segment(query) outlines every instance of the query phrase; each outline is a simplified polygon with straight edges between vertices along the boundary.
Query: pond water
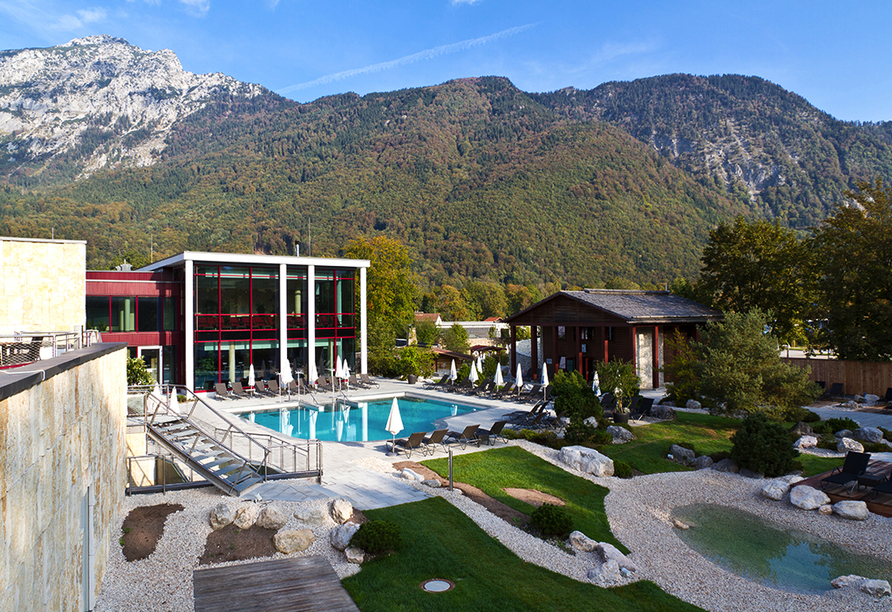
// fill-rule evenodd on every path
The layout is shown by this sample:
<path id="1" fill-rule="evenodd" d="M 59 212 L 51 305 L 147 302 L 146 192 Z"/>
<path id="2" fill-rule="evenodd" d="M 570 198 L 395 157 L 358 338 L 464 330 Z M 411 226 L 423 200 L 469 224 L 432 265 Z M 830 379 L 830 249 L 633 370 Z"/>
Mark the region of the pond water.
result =
<path id="1" fill-rule="evenodd" d="M 672 513 L 673 517 L 691 526 L 688 530 L 676 530 L 679 537 L 695 551 L 727 570 L 764 585 L 792 592 L 819 593 L 832 589 L 831 580 L 842 575 L 855 574 L 874 579 L 892 580 L 892 563 L 873 557 L 856 554 L 820 538 L 800 531 L 788 529 L 742 510 L 713 504 L 696 504 L 677 508 Z"/>

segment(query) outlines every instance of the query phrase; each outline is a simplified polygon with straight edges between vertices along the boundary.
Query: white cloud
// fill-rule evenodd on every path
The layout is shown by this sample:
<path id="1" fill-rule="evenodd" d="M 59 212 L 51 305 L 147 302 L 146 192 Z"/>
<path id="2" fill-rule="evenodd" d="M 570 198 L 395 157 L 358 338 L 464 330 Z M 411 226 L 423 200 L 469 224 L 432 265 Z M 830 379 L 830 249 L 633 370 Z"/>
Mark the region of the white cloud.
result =
<path id="1" fill-rule="evenodd" d="M 180 2 L 186 6 L 189 12 L 202 16 L 208 12 L 210 8 L 210 0 L 180 0 Z"/>
<path id="2" fill-rule="evenodd" d="M 76 11 L 80 19 L 84 23 L 92 23 L 105 20 L 107 16 L 106 8 L 100 7 L 83 9 Z"/>
<path id="3" fill-rule="evenodd" d="M 338 81 L 363 74 L 379 72 L 424 60 L 432 59 L 441 55 L 463 51 L 502 38 L 515 35 L 535 26 L 537 24 L 527 24 L 482 37 L 441 46 L 419 52 L 393 60 L 323 76 L 312 81 L 285 87 L 276 91 L 282 94 L 326 84 Z"/>

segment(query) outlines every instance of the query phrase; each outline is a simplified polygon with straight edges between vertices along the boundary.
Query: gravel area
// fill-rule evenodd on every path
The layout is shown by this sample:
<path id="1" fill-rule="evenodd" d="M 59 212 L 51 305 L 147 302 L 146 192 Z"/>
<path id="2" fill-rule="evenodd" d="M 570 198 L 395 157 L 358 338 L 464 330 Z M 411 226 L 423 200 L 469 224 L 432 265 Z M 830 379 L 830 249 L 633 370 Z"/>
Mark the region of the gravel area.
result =
<path id="1" fill-rule="evenodd" d="M 848 548 L 892 561 L 892 519 L 872 515 L 868 521 L 858 522 L 796 509 L 787 502 L 775 502 L 761 496 L 760 489 L 767 482 L 709 470 L 639 476 L 632 479 L 594 478 L 557 463 L 557 451 L 524 441 L 511 441 L 558 466 L 611 489 L 605 504 L 613 533 L 632 551 L 628 556 L 639 568 L 628 580 L 650 579 L 675 596 L 714 612 L 780 610 L 789 611 L 892 610 L 890 599 L 877 600 L 852 589 L 830 590 L 825 595 L 800 595 L 765 587 L 723 570 L 691 550 L 677 536 L 669 518 L 674 507 L 700 502 L 738 507 L 786 526 L 815 534 Z M 146 560 L 127 563 L 120 551 L 113 551 L 95 611 L 162 610 L 193 611 L 192 572 L 197 566 L 210 527 L 208 521 L 209 510 L 222 501 L 243 504 L 254 502 L 228 500 L 209 488 L 158 495 L 126 497 L 120 523 L 133 506 L 180 502 L 186 509 L 170 516 L 156 552 Z M 503 521 L 458 492 L 412 484 L 428 492 L 444 497 L 523 559 L 581 581 L 587 581 L 587 571 L 601 564 L 593 553 L 573 553 L 543 541 Z M 359 566 L 347 563 L 343 554 L 329 546 L 329 533 L 334 524 L 329 518 L 324 525 L 311 527 L 318 540 L 306 551 L 293 556 L 319 554 L 327 557 L 340 578 L 359 572 Z M 297 508 L 326 505 L 326 499 L 312 502 L 274 502 L 290 517 L 287 528 L 308 528 L 293 517 Z M 391 463 L 372 456 L 353 462 L 366 469 L 398 476 Z"/>

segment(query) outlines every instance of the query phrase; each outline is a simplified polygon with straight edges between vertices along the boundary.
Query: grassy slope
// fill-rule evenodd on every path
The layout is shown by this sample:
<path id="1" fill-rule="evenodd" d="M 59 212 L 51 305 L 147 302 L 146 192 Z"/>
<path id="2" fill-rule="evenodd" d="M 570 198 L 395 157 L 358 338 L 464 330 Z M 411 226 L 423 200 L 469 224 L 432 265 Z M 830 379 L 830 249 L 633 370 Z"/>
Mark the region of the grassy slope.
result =
<path id="1" fill-rule="evenodd" d="M 433 612 L 483 611 L 496 610 L 500 612 L 542 610 L 588 611 L 601 609 L 615 612 L 648 611 L 685 612 L 699 609 L 665 593 L 651 582 L 641 582 L 614 589 L 606 589 L 579 582 L 523 561 L 481 529 L 461 512 L 439 497 L 423 501 L 366 512 L 371 519 L 392 521 L 400 525 L 403 541 L 403 548 L 395 554 L 364 564 L 360 573 L 343 580 L 343 584 L 363 612 L 390 612 L 423 610 Z M 419 588 L 420 582 L 431 578 L 445 578 L 457 584 L 452 591 L 436 594 L 426 593 Z"/>

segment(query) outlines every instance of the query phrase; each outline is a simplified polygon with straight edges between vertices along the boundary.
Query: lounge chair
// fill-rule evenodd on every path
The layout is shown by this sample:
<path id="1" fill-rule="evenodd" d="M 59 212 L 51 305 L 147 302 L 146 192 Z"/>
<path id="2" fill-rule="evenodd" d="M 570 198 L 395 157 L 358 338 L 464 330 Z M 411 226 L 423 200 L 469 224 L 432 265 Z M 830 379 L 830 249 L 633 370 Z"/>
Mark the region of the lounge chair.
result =
<path id="1" fill-rule="evenodd" d="M 271 394 L 268 389 L 265 381 L 261 379 L 256 381 L 255 382 L 255 394 L 260 394 L 269 395 Z"/>
<path id="2" fill-rule="evenodd" d="M 217 399 L 234 399 L 227 388 L 225 383 L 215 383 L 215 391 Z"/>
<path id="3" fill-rule="evenodd" d="M 877 494 L 881 493 L 892 494 L 892 480 L 887 477 L 886 479 L 873 487 L 872 492 L 873 492 L 872 499 L 876 498 Z"/>
<path id="4" fill-rule="evenodd" d="M 232 388 L 231 394 L 239 398 L 250 398 L 251 396 L 242 386 L 241 382 L 237 381 L 231 382 Z"/>
<path id="5" fill-rule="evenodd" d="M 316 381 L 316 387 L 324 391 L 333 391 L 333 387 L 328 383 L 327 377 L 319 377 Z"/>
<path id="6" fill-rule="evenodd" d="M 353 388 L 360 389 L 369 388 L 359 380 L 355 374 L 350 374 L 348 378 L 348 386 Z"/>
<path id="7" fill-rule="evenodd" d="M 448 382 L 449 374 L 445 374 L 439 381 L 427 383 L 425 386 L 427 388 L 437 388 L 444 387 Z"/>
<path id="8" fill-rule="evenodd" d="M 475 436 L 479 442 L 485 441 L 489 445 L 494 445 L 494 439 L 501 438 L 503 442 L 507 444 L 507 439 L 502 433 L 502 431 L 508 422 L 503 420 L 495 422 L 489 429 L 476 429 Z"/>
<path id="9" fill-rule="evenodd" d="M 630 420 L 635 420 L 640 421 L 649 414 L 651 408 L 654 402 L 653 398 L 642 397 L 637 404 L 637 412 L 630 413 Z"/>
<path id="10" fill-rule="evenodd" d="M 374 388 L 380 387 L 378 383 L 369 377 L 368 373 L 360 373 L 360 379 L 366 386 L 370 387 L 376 387 Z"/>
<path id="11" fill-rule="evenodd" d="M 600 401 L 602 408 L 605 413 L 614 410 L 616 405 L 616 399 L 613 393 L 608 392 L 601 396 Z"/>
<path id="12" fill-rule="evenodd" d="M 276 380 L 271 380 L 266 382 L 267 389 L 267 393 L 278 396 L 280 393 L 280 389 Z"/>
<path id="13" fill-rule="evenodd" d="M 417 432 L 412 434 L 407 438 L 398 439 L 394 441 L 387 441 L 386 446 L 390 445 L 390 452 L 396 453 L 397 452 L 396 448 L 399 447 L 405 450 L 407 458 L 411 458 L 413 452 L 417 451 L 424 455 L 428 454 L 423 442 L 426 432 Z"/>
<path id="14" fill-rule="evenodd" d="M 844 387 L 843 383 L 840 383 L 832 383 L 831 387 L 827 394 L 830 398 L 844 398 Z"/>
<path id="15" fill-rule="evenodd" d="M 541 401 L 530 410 L 518 410 L 502 415 L 506 420 L 512 423 L 516 423 L 531 420 L 546 407 L 547 402 Z"/>
<path id="16" fill-rule="evenodd" d="M 429 454 L 433 454 L 435 445 L 439 444 L 443 447 L 444 453 L 449 451 L 444 439 L 449 430 L 445 429 L 439 429 L 441 430 L 436 430 L 429 436 L 424 437 L 423 442 L 428 449 Z"/>
<path id="17" fill-rule="evenodd" d="M 858 478 L 865 473 L 869 463 L 870 457 L 870 453 L 862 453 L 849 451 L 846 455 L 844 463 L 842 467 L 834 468 L 830 475 L 822 479 L 821 484 L 821 489 L 825 490 L 828 484 L 835 484 L 843 486 L 853 483 L 849 490 L 850 495 L 857 483 Z"/>
<path id="18" fill-rule="evenodd" d="M 542 388 L 542 384 L 533 384 L 528 392 L 521 394 L 522 400 L 529 403 L 537 403 L 540 399 Z"/>
<path id="19" fill-rule="evenodd" d="M 468 425 L 462 432 L 449 431 L 446 435 L 446 437 L 451 439 L 458 443 L 461 449 L 465 449 L 469 443 L 476 443 L 479 448 L 479 441 L 476 437 L 476 431 L 480 428 L 480 424 Z"/>
<path id="20" fill-rule="evenodd" d="M 516 385 L 514 383 L 510 383 L 502 388 L 501 390 L 494 390 L 490 395 L 490 399 L 502 399 L 509 396 L 514 393 L 516 389 Z"/>

